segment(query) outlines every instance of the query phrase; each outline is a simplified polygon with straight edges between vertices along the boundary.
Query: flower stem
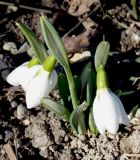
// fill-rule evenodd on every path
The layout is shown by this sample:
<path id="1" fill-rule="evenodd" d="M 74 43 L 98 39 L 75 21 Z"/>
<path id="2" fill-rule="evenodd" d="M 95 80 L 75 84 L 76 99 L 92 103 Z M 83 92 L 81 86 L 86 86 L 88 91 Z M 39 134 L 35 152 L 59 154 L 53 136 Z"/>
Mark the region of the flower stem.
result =
<path id="1" fill-rule="evenodd" d="M 65 70 L 67 77 L 69 85 L 69 89 L 70 91 L 71 97 L 73 108 L 74 110 L 79 104 L 77 96 L 76 89 L 74 81 L 71 70 L 70 69 L 69 64 L 66 68 L 65 66 Z M 84 113 L 81 113 L 80 118 L 79 116 L 78 129 L 78 133 L 80 134 L 84 134 L 86 129 L 84 118 Z"/>
<path id="2" fill-rule="evenodd" d="M 69 85 L 69 89 L 70 91 L 71 97 L 73 108 L 76 108 L 78 105 L 78 100 L 76 90 L 74 81 L 70 68 L 68 67 L 69 68 L 65 68 L 65 70 L 67 77 Z"/>

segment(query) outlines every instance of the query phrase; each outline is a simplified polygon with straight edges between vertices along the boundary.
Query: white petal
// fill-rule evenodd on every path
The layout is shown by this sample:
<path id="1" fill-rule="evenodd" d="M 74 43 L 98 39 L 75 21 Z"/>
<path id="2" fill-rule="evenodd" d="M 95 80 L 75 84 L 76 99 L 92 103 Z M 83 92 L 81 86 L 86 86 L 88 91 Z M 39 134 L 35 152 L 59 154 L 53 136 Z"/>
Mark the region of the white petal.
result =
<path id="1" fill-rule="evenodd" d="M 28 84 L 33 77 L 35 76 L 41 65 L 36 65 L 30 68 L 28 68 L 27 63 L 29 62 L 25 62 L 25 63 L 21 65 L 14 70 L 8 75 L 7 80 L 8 83 L 14 86 L 22 85 L 23 89 L 26 90 L 26 89 L 28 85 Z"/>
<path id="2" fill-rule="evenodd" d="M 53 88 L 55 87 L 57 80 L 57 75 L 55 71 L 52 72 L 50 76 L 49 73 L 50 72 L 47 72 L 42 69 L 41 69 L 40 73 L 38 74 L 40 75 L 38 75 L 32 79 L 27 88 L 26 93 L 26 98 L 27 108 L 32 108 L 40 104 L 40 99 L 43 97 L 48 96 L 48 95 Z"/>
<path id="3" fill-rule="evenodd" d="M 18 67 L 11 72 L 7 77 L 7 82 L 12 85 L 15 86 L 21 85 L 20 84 L 21 76 L 22 78 L 24 74 L 25 75 L 27 71 L 27 65 L 26 67 L 27 62 L 23 64 Z"/>
<path id="4" fill-rule="evenodd" d="M 27 88 L 29 83 L 37 73 L 37 72 L 39 69 L 41 65 L 36 65 L 32 67 L 27 69 L 26 73 L 21 75 L 20 81 L 20 85 L 22 85 L 23 89 L 26 91 Z"/>
<path id="5" fill-rule="evenodd" d="M 105 90 L 102 95 L 101 102 L 101 103 L 103 107 L 103 111 L 106 117 L 104 120 L 104 124 L 106 128 L 109 132 L 114 134 L 117 133 L 119 126 L 119 111 L 116 105 L 116 101 L 115 103 L 114 99 L 112 95 L 112 92 L 109 90 Z"/>
<path id="6" fill-rule="evenodd" d="M 118 97 L 113 93 L 114 98 L 116 102 L 117 106 L 119 110 L 119 123 L 126 125 L 128 125 L 129 127 L 130 123 L 129 119 L 124 109 L 124 107 L 122 103 Z"/>
<path id="7" fill-rule="evenodd" d="M 57 81 L 57 74 L 55 70 L 53 70 L 49 78 L 49 82 L 51 90 L 54 89 L 55 85 L 56 87 Z"/>
<path id="8" fill-rule="evenodd" d="M 113 93 L 108 89 L 103 89 L 98 92 L 97 98 L 98 96 L 98 100 L 95 98 L 93 109 L 95 110 L 94 117 L 95 118 L 95 122 L 100 133 L 101 132 L 102 132 L 100 128 L 103 128 L 104 125 L 104 128 L 108 130 L 110 132 L 114 134 L 118 131 L 119 125 L 119 114 L 118 116 L 119 111 L 116 106 L 115 102 L 111 93 Z M 98 113 L 97 116 L 95 113 Z M 95 106 L 95 109 L 94 108 Z"/>
<path id="9" fill-rule="evenodd" d="M 104 134 L 105 130 L 104 123 L 104 119 L 103 121 L 104 117 L 104 112 L 103 114 L 102 109 L 103 105 L 102 107 L 99 102 L 99 99 L 98 94 L 95 98 L 93 105 L 93 112 L 94 120 L 99 132 L 101 133 L 99 134 Z"/>

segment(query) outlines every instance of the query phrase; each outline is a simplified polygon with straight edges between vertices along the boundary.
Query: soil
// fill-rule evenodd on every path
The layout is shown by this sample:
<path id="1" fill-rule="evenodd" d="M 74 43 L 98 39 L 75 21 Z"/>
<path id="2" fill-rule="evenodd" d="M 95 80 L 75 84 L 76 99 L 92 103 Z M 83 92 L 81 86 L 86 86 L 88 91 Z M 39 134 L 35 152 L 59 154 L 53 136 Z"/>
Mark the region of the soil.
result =
<path id="1" fill-rule="evenodd" d="M 45 159 L 50 160 L 126 160 L 124 159 L 136 160 L 140 160 L 140 117 L 139 110 L 132 120 L 130 127 L 120 126 L 119 132 L 115 135 L 109 134 L 95 136 L 87 131 L 86 135 L 77 135 L 71 130 L 69 125 L 65 120 L 61 119 L 53 113 L 40 106 L 30 110 L 27 110 L 25 100 L 25 94 L 21 87 L 11 87 L 6 81 L 7 75 L 17 66 L 30 59 L 30 55 L 27 54 L 27 47 L 22 47 L 22 53 L 13 54 L 13 52 L 3 49 L 3 45 L 9 42 L 14 42 L 18 51 L 26 41 L 24 37 L 15 24 L 16 22 L 20 21 L 32 29 L 39 37 L 44 44 L 44 41 L 40 30 L 39 19 L 41 12 L 18 8 L 19 3 L 15 9 L 8 6 L 0 5 L 0 16 L 1 14 L 0 24 L 0 107 L 0 160 L 14 160 L 9 158 L 4 146 L 9 143 L 17 159 L 26 159 L 41 160 Z M 140 75 L 140 64 L 134 60 L 140 56 L 140 22 L 132 17 L 131 14 L 132 7 L 129 1 L 111 1 L 99 0 L 88 1 L 88 5 L 84 1 L 76 0 L 74 4 L 72 1 L 55 0 L 51 1 L 50 0 L 30 1 L 21 0 L 20 3 L 26 5 L 36 8 L 44 9 L 50 11 L 47 15 L 58 31 L 60 35 L 64 38 L 65 45 L 69 54 L 73 54 L 79 51 L 90 50 L 92 54 L 90 61 L 93 62 L 94 55 L 97 44 L 104 38 L 110 42 L 111 48 L 111 55 L 108 61 L 107 70 L 110 82 L 110 87 L 114 92 L 135 91 L 131 94 L 123 95 L 120 97 L 128 114 L 135 106 L 139 107 L 140 103 L 139 99 L 140 95 L 140 83 L 139 79 Z M 82 23 L 75 29 L 65 36 L 76 24 L 98 5 L 100 6 L 90 15 L 86 25 Z M 83 62 L 72 64 L 72 68 L 76 73 L 83 63 Z M 56 99 L 60 99 L 59 94 L 56 88 L 51 95 Z M 60 66 L 57 67 L 58 71 L 61 72 L 62 70 Z M 140 4 L 138 4 L 138 9 L 140 8 Z M 73 38 L 73 35 L 79 38 Z M 14 2 L 9 0 L 8 2 Z"/>
<path id="2" fill-rule="evenodd" d="M 109 134 L 96 136 L 88 132 L 86 135 L 77 135 L 71 131 L 68 123 L 61 119 L 53 113 L 49 111 L 41 106 L 39 106 L 35 109 L 27 110 L 24 100 L 24 93 L 21 87 L 11 87 L 6 89 L 5 94 L 1 99 L 1 115 L 2 115 L 0 120 L 1 128 L 0 140 L 1 144 L 1 151 L 0 158 L 7 160 L 6 153 L 3 148 L 3 145 L 7 143 L 11 144 L 13 148 L 19 159 L 26 159 L 24 158 L 33 159 L 43 159 L 43 158 L 55 160 L 56 159 L 60 160 L 65 159 L 65 160 L 76 159 L 88 160 L 92 159 L 103 160 L 101 159 L 110 160 L 119 159 L 124 153 L 135 154 L 140 154 L 140 129 L 139 124 L 131 125 L 130 127 L 126 127 L 122 126 L 119 132 L 115 135 Z M 131 157 L 135 159 L 135 156 Z"/>

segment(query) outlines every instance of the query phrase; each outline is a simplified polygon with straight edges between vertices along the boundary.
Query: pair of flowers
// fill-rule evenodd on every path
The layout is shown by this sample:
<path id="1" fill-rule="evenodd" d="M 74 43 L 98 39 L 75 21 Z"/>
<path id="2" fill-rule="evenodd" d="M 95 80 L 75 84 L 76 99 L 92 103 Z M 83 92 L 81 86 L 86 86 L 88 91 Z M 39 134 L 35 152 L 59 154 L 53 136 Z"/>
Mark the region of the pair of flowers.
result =
<path id="1" fill-rule="evenodd" d="M 106 77 L 106 73 L 103 67 L 99 67 L 101 68 L 97 71 L 97 91 L 96 96 L 93 103 L 93 114 L 96 126 L 101 134 L 105 134 L 104 133 L 107 129 L 109 132 L 114 134 L 117 133 L 119 126 L 120 122 L 122 124 L 129 125 L 129 120 L 122 103 L 118 97 L 109 89 L 108 82 Z M 40 104 L 40 101 L 42 97 L 47 97 L 48 95 L 55 86 L 57 83 L 57 74 L 55 70 L 47 71 L 44 66 L 38 64 L 31 67 L 28 67 L 28 61 L 17 68 L 8 75 L 7 80 L 9 84 L 16 86 L 21 85 L 25 91 L 26 93 L 26 102 L 27 106 L 29 109 L 34 107 Z"/>

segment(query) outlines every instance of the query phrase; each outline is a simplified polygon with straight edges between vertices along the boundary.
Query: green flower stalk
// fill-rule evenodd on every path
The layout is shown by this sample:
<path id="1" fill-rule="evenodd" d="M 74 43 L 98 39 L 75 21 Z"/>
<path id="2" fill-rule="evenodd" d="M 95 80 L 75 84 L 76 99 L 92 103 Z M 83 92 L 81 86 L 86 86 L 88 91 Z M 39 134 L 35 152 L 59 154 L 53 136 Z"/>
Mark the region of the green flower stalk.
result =
<path id="1" fill-rule="evenodd" d="M 78 100 L 75 86 L 74 80 L 70 69 L 65 69 L 65 70 L 67 77 L 69 85 L 69 88 L 71 96 L 72 103 L 74 108 L 78 106 Z"/>

